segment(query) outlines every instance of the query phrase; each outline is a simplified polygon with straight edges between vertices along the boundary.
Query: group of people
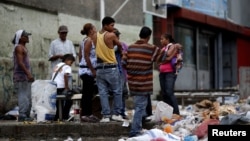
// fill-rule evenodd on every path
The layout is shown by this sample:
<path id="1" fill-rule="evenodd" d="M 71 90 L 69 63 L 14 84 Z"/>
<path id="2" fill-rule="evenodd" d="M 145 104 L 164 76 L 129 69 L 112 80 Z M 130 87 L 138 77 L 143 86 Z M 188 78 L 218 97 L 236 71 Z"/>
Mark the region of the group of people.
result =
<path id="1" fill-rule="evenodd" d="M 174 86 L 177 74 L 182 65 L 182 60 L 181 55 L 178 58 L 178 50 L 181 54 L 182 47 L 180 44 L 176 43 L 170 34 L 163 34 L 161 38 L 162 48 L 156 46 L 149 43 L 152 31 L 149 27 L 143 26 L 140 31 L 138 40 L 129 46 L 119 40 L 120 32 L 115 27 L 115 20 L 111 17 L 103 17 L 101 30 L 97 31 L 95 26 L 90 23 L 86 23 L 80 33 L 85 36 L 80 43 L 79 54 L 79 75 L 82 81 L 82 89 L 81 112 L 82 118 L 91 120 L 97 118 L 93 116 L 92 107 L 92 100 L 95 93 L 95 86 L 97 86 L 100 98 L 102 119 L 99 122 L 106 123 L 111 121 L 109 120 L 122 121 L 127 118 L 125 111 L 125 100 L 128 95 L 133 96 L 134 108 L 135 111 L 129 135 L 131 137 L 139 135 L 142 128 L 142 123 L 145 117 L 152 115 L 151 96 L 153 93 L 153 62 L 158 64 L 160 73 L 159 77 L 163 101 L 172 106 L 174 110 L 174 114 L 179 114 L 178 104 L 174 94 Z M 19 111 L 19 121 L 30 120 L 29 114 L 31 106 L 31 96 L 30 85 L 34 80 L 30 70 L 28 51 L 25 45 L 29 40 L 28 36 L 32 35 L 23 30 L 18 30 L 15 35 L 13 42 L 15 47 L 13 51 L 14 59 L 14 73 L 13 78 L 17 88 Z M 51 42 L 49 53 L 49 61 L 51 61 L 51 76 L 57 84 L 57 95 L 64 94 L 70 89 L 70 77 L 72 72 L 71 65 L 76 59 L 76 54 L 73 43 L 66 38 L 68 31 L 67 26 L 61 25 L 58 30 L 59 38 Z M 72 101 L 66 100 L 63 107 L 63 119 L 68 119 L 70 107 L 72 106 Z M 58 120 L 58 111 L 54 119 Z M 110 97 L 112 97 L 112 101 L 110 105 Z M 58 110 L 58 102 L 57 107 Z"/>

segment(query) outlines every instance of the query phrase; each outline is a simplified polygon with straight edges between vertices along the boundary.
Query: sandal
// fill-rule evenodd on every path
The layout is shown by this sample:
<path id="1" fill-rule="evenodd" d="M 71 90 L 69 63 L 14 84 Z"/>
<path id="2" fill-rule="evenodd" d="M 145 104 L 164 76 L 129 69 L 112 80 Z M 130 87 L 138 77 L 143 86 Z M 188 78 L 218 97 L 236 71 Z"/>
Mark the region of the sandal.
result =
<path id="1" fill-rule="evenodd" d="M 90 118 L 86 116 L 82 116 L 81 119 L 82 122 L 90 122 Z"/>

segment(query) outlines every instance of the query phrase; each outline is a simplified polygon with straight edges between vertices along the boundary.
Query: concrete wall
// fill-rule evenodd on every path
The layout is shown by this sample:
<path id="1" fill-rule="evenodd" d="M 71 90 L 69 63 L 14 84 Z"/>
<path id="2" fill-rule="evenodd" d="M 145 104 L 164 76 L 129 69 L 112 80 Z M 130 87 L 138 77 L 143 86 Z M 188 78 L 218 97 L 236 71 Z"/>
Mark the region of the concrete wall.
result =
<path id="1" fill-rule="evenodd" d="M 31 61 L 32 71 L 36 79 L 48 79 L 48 73 L 50 64 L 48 60 L 48 53 L 50 42 L 54 39 L 58 37 L 57 30 L 60 25 L 64 24 L 68 26 L 69 30 L 68 39 L 72 40 L 76 47 L 77 53 L 79 49 L 78 45 L 80 41 L 84 37 L 79 33 L 85 23 L 90 22 L 97 26 L 97 30 L 101 29 L 99 20 L 89 19 L 77 16 L 64 13 L 56 12 L 51 11 L 53 10 L 46 10 L 36 9 L 29 6 L 20 5 L 15 3 L 0 3 L 0 31 L 2 34 L 0 40 L 1 44 L 0 45 L 0 75 L 7 83 L 0 82 L 0 113 L 4 111 L 10 110 L 16 103 L 16 95 L 13 94 L 12 73 L 13 73 L 12 54 L 13 46 L 11 42 L 14 36 L 15 32 L 19 29 L 24 29 L 32 34 L 30 38 L 30 43 L 26 44 L 29 51 Z M 123 24 L 116 22 L 116 27 L 120 30 L 121 34 L 121 40 L 129 44 L 133 43 L 134 41 L 138 39 L 139 29 L 140 31 L 141 26 Z M 77 73 L 78 69 L 75 64 L 73 65 L 74 75 L 74 79 L 79 82 Z"/>
<path id="2" fill-rule="evenodd" d="M 84 18 L 89 19 L 100 21 L 100 0 L 2 0 L 3 2 L 8 3 L 14 3 L 20 5 L 24 5 L 31 8 L 38 9 L 49 12 L 57 12 Z M 128 0 L 128 1 L 115 17 L 117 23 L 129 25 L 138 25 L 140 26 L 144 24 L 142 5 L 143 0 Z M 105 4 L 105 15 L 110 16 L 112 16 L 119 8 L 125 1 L 126 0 L 104 0 Z"/>

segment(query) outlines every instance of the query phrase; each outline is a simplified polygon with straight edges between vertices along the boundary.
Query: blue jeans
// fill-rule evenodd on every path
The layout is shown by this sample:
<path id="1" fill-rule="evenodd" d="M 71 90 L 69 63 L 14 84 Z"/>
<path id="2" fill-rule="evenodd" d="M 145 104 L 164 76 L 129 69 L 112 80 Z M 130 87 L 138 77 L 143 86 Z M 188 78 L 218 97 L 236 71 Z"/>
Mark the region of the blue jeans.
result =
<path id="1" fill-rule="evenodd" d="M 109 93 L 111 92 L 113 95 L 113 112 L 112 114 L 119 115 L 121 115 L 122 103 L 122 89 L 120 72 L 119 72 L 118 68 L 103 68 L 105 69 L 99 68 L 101 69 L 97 69 L 96 74 L 96 81 L 98 88 L 102 108 L 102 112 L 103 117 L 109 117 L 111 116 L 111 111 L 109 103 Z"/>
<path id="2" fill-rule="evenodd" d="M 122 82 L 121 85 L 122 83 L 122 108 L 121 112 L 122 116 L 126 116 L 125 111 L 126 113 L 126 98 L 128 95 L 128 89 L 127 85 L 126 76 L 123 74 L 121 74 L 122 80 L 121 78 Z"/>
<path id="3" fill-rule="evenodd" d="M 146 95 L 144 96 L 133 96 L 133 97 L 135 112 L 134 114 L 132 123 L 129 135 L 131 137 L 139 135 L 142 129 L 142 117 L 146 116 L 146 109 L 148 101 L 148 96 L 149 96 L 151 95 Z"/>
<path id="4" fill-rule="evenodd" d="M 21 81 L 23 82 L 15 82 L 15 84 L 14 84 L 16 92 L 18 96 L 19 115 L 19 117 L 26 118 L 30 117 L 31 105 L 32 105 L 31 102 L 31 82 L 25 81 Z"/>
<path id="5" fill-rule="evenodd" d="M 180 114 L 177 100 L 174 94 L 174 88 L 175 82 L 177 77 L 175 73 L 171 72 L 173 73 L 161 73 L 159 74 L 160 84 L 163 100 L 166 103 L 173 107 L 173 113 L 176 114 Z"/>

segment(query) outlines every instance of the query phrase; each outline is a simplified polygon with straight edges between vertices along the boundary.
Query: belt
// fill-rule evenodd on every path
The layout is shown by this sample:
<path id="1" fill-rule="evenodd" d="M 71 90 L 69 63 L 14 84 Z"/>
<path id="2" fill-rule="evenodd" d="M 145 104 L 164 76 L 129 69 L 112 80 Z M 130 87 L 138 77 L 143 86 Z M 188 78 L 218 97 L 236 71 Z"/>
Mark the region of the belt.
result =
<path id="1" fill-rule="evenodd" d="M 81 68 L 88 68 L 88 66 L 82 65 L 78 66 Z"/>
<path id="2" fill-rule="evenodd" d="M 96 69 L 103 69 L 112 68 L 116 68 L 118 66 L 114 64 L 115 65 L 107 65 L 97 66 Z"/>

